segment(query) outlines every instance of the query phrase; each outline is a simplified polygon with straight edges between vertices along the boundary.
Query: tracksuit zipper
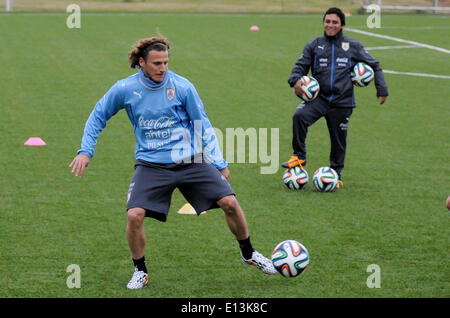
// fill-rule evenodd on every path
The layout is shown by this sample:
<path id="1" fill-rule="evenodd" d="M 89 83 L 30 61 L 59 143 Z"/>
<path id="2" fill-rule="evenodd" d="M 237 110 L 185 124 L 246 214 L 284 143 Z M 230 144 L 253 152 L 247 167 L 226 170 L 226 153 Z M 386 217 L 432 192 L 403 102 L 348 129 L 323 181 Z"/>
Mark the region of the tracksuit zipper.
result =
<path id="1" fill-rule="evenodd" d="M 334 42 L 333 40 L 331 45 L 332 53 L 331 60 L 332 58 L 331 65 L 331 70 L 330 83 L 330 87 L 331 95 L 329 99 L 329 102 L 330 104 L 334 96 L 333 90 L 333 86 L 334 68 Z"/>

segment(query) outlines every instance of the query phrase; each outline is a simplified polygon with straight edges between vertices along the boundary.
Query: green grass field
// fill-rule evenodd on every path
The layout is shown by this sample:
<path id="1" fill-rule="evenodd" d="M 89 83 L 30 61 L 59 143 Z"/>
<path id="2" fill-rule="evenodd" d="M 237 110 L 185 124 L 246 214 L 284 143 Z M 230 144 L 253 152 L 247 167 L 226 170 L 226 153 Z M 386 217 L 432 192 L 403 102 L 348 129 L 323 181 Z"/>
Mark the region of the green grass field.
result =
<path id="1" fill-rule="evenodd" d="M 330 6 L 330 0 L 316 0 L 312 1 L 304 0 L 77 0 L 75 3 L 79 5 L 83 11 L 105 11 L 128 12 L 132 11 L 139 12 L 205 12 L 252 13 L 256 12 L 275 13 L 291 13 L 322 12 L 323 9 Z M 75 2 L 70 0 L 12 0 L 14 11 L 20 11 L 65 12 L 66 7 Z M 432 0 L 382 0 L 383 5 L 432 6 Z M 361 6 L 361 0 L 333 0 L 331 5 L 340 7 L 347 12 L 358 10 Z M 6 7 L 6 0 L 0 2 L 0 11 Z M 449 0 L 439 0 L 439 6 L 449 6 L 444 2 Z"/>
<path id="2" fill-rule="evenodd" d="M 291 156 L 291 116 L 299 102 L 286 83 L 291 69 L 306 42 L 321 34 L 321 15 L 131 14 L 83 14 L 81 29 L 67 29 L 67 14 L 0 14 L 0 213 L 0 297 L 231 297 L 297 298 L 322 297 L 450 297 L 449 238 L 449 212 L 445 206 L 450 187 L 449 79 L 385 74 L 391 92 L 386 105 L 377 105 L 374 86 L 356 89 L 357 106 L 350 122 L 346 168 L 343 173 L 345 188 L 333 193 L 321 194 L 313 190 L 312 182 L 301 192 L 288 191 L 281 182 L 282 170 L 274 174 L 260 174 L 261 163 L 230 163 L 231 183 L 246 214 L 254 247 L 267 256 L 282 239 L 297 239 L 309 249 L 311 259 L 309 267 L 301 277 L 293 279 L 265 275 L 241 263 L 238 246 L 228 229 L 222 212 L 214 209 L 199 217 L 175 213 L 185 202 L 179 191 L 174 194 L 168 223 L 145 220 L 148 265 L 151 275 L 149 286 L 140 291 L 128 291 L 125 286 L 133 270 L 125 235 L 126 223 L 125 202 L 134 162 L 134 136 L 125 112 L 121 112 L 112 119 L 100 137 L 94 157 L 83 179 L 73 178 L 68 167 L 80 145 L 85 122 L 97 100 L 118 80 L 134 73 L 127 65 L 127 51 L 140 38 L 154 35 L 158 28 L 172 43 L 170 68 L 193 82 L 201 96 L 210 119 L 216 128 L 279 128 L 280 162 Z M 449 49 L 450 19 L 444 16 L 383 15 L 381 29 L 366 29 L 364 15 L 348 17 L 347 26 Z M 372 50 L 385 70 L 448 75 L 450 63 L 448 54 L 423 48 Z M 323 118 L 310 129 L 308 140 L 308 171 L 311 176 L 317 167 L 328 165 L 329 139 Z M 81 288 L 68 289 L 66 268 L 77 263 L 81 269 Z M 395 45 L 402 43 L 346 32 L 368 47 Z M 378 264 L 381 270 L 381 288 L 367 288 L 369 264 Z M 31 136 L 39 136 L 48 144 L 44 147 L 27 147 L 22 144 Z M 260 32 L 249 32 L 250 25 L 259 25 Z"/>

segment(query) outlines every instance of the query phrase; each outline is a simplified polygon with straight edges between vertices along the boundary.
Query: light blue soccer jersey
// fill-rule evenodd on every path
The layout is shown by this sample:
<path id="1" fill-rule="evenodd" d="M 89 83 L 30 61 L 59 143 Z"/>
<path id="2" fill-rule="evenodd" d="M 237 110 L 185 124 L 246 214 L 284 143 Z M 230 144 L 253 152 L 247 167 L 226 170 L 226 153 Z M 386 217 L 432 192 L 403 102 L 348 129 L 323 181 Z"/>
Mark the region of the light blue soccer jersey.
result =
<path id="1" fill-rule="evenodd" d="M 168 70 L 163 81 L 156 84 L 141 71 L 115 83 L 111 88 L 96 104 L 86 123 L 82 140 L 81 148 L 78 153 L 93 157 L 96 143 L 100 133 L 106 126 L 107 121 L 121 109 L 125 109 L 134 128 L 136 140 L 135 158 L 154 163 L 177 163 L 183 161 L 188 162 L 193 156 L 203 152 L 207 158 L 217 169 L 221 170 L 228 165 L 223 157 L 213 128 L 205 112 L 203 104 L 194 86 L 186 79 Z"/>

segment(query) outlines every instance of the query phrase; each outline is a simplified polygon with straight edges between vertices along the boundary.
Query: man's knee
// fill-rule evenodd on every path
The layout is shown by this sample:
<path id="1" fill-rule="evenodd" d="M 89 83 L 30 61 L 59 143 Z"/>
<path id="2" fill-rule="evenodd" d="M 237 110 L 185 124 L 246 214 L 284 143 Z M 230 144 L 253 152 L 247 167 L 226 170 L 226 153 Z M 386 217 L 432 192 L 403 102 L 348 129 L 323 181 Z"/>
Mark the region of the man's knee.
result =
<path id="1" fill-rule="evenodd" d="M 141 208 L 132 208 L 127 211 L 128 218 L 128 223 L 134 225 L 138 225 L 142 224 L 143 221 L 145 216 L 145 210 Z"/>
<path id="2" fill-rule="evenodd" d="M 229 195 L 221 199 L 217 202 L 220 207 L 227 213 L 235 213 L 239 208 L 239 204 L 235 196 L 233 195 Z"/>
<path id="3" fill-rule="evenodd" d="M 293 120 L 301 120 L 302 116 L 303 118 L 303 113 L 302 108 L 297 108 L 292 117 Z"/>
<path id="4" fill-rule="evenodd" d="M 300 108 L 297 108 L 292 117 L 293 122 L 299 123 L 300 124 L 307 125 L 308 119 L 308 115 L 306 111 L 305 111 L 303 107 L 298 107 Z"/>

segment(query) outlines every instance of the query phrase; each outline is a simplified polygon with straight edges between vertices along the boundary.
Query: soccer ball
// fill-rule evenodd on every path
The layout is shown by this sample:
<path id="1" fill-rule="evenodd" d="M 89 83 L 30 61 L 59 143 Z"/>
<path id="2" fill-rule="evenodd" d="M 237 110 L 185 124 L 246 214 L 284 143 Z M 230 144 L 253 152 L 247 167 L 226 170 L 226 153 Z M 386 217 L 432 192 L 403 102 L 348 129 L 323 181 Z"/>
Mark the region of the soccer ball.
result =
<path id="1" fill-rule="evenodd" d="M 315 187 L 317 191 L 322 192 L 329 192 L 333 191 L 336 187 L 339 181 L 339 177 L 336 171 L 333 169 L 329 167 L 321 167 L 315 171 L 313 178 L 313 182 Z"/>
<path id="2" fill-rule="evenodd" d="M 302 81 L 302 83 L 301 87 L 303 91 L 304 92 L 300 95 L 296 95 L 301 99 L 306 102 L 309 102 L 315 99 L 318 95 L 320 88 L 318 81 L 314 78 L 310 76 L 302 76 L 300 80 Z"/>
<path id="3" fill-rule="evenodd" d="M 286 170 L 283 176 L 283 181 L 286 186 L 290 189 L 295 190 L 301 190 L 308 182 L 308 175 L 307 171 L 299 166 L 294 167 Z"/>
<path id="4" fill-rule="evenodd" d="M 301 275 L 307 267 L 309 263 L 309 254 L 307 250 L 300 242 L 293 240 L 285 240 L 277 245 L 273 251 L 271 259 L 273 264 L 275 268 L 279 273 L 285 277 L 295 277 Z"/>
<path id="5" fill-rule="evenodd" d="M 356 85 L 360 87 L 365 87 L 369 85 L 373 79 L 374 77 L 374 72 L 372 68 L 368 65 L 364 63 L 361 62 L 356 64 L 353 68 L 351 72 L 351 79 L 354 85 Z"/>

